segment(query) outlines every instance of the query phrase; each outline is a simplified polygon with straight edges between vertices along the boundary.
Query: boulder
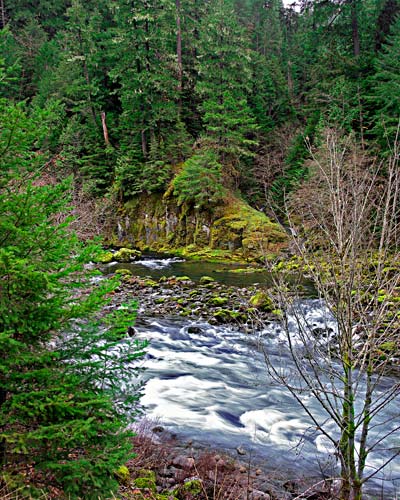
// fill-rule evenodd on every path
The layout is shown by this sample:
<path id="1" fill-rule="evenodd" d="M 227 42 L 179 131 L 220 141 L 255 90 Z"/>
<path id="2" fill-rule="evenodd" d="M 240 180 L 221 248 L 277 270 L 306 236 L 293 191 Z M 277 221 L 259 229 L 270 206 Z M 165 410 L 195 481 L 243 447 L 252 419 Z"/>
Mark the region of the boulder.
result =
<path id="1" fill-rule="evenodd" d="M 126 263 L 129 262 L 136 260 L 142 255 L 140 251 L 123 247 L 119 250 L 114 253 L 113 258 L 118 262 Z"/>
<path id="2" fill-rule="evenodd" d="M 272 300 L 267 294 L 267 293 L 263 291 L 259 291 L 249 299 L 249 305 L 261 311 L 266 312 L 272 312 L 275 308 L 274 304 Z"/>

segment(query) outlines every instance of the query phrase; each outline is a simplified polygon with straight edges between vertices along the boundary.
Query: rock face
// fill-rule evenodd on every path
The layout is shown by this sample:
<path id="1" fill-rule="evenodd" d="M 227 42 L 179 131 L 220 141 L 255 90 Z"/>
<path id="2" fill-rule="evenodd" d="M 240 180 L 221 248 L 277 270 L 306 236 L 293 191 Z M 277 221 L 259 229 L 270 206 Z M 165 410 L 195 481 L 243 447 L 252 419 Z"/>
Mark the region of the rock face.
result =
<path id="1" fill-rule="evenodd" d="M 253 209 L 243 201 L 233 197 L 224 206 L 220 206 L 208 211 L 200 210 L 184 205 L 178 206 L 175 197 L 167 198 L 154 194 L 138 196 L 126 203 L 119 211 L 119 218 L 115 232 L 109 239 L 112 244 L 162 252 L 174 251 L 188 256 L 197 255 L 201 258 L 217 259 L 226 257 L 249 260 L 262 259 L 271 254 L 279 252 L 285 245 L 286 237 L 284 232 L 264 214 Z"/>

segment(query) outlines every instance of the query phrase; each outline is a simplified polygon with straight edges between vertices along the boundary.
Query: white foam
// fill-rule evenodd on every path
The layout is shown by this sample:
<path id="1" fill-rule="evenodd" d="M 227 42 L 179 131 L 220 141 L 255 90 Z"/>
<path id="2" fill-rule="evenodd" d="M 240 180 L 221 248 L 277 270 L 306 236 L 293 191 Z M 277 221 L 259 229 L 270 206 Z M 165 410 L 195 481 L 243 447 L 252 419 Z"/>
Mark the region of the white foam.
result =
<path id="1" fill-rule="evenodd" d="M 139 260 L 135 261 L 135 264 L 137 264 L 141 265 L 150 269 L 162 269 L 168 267 L 172 264 L 174 263 L 185 262 L 185 260 L 183 259 L 177 258 L 173 257 L 175 258 L 155 259 L 149 259 Z"/>

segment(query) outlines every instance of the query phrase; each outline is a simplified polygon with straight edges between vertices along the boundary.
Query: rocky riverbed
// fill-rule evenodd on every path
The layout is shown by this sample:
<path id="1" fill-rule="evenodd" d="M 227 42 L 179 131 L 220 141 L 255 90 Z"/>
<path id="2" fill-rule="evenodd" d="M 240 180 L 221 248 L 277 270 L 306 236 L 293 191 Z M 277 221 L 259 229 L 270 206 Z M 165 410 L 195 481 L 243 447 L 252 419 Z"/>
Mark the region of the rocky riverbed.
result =
<path id="1" fill-rule="evenodd" d="M 211 277 L 203 276 L 198 284 L 186 276 L 162 277 L 156 281 L 151 277 L 137 277 L 122 273 L 122 284 L 116 293 L 116 301 L 127 300 L 137 297 L 140 315 L 164 316 L 174 315 L 207 322 L 211 324 L 236 324 L 246 331 L 251 331 L 260 326 L 279 318 L 280 312 L 275 306 L 272 298 L 267 290 L 256 286 L 240 288 L 223 285 Z"/>

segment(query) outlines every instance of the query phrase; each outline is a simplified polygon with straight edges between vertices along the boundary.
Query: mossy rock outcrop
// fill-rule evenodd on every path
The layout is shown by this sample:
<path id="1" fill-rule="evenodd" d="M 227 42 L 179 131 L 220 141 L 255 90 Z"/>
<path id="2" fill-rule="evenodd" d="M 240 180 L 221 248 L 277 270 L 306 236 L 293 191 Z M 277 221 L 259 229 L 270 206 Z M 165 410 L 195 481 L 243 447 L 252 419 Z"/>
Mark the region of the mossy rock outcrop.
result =
<path id="1" fill-rule="evenodd" d="M 179 206 L 174 196 L 164 197 L 160 194 L 141 195 L 128 201 L 119 210 L 120 215 L 115 233 L 107 238 L 109 243 L 118 246 L 134 247 L 139 249 L 173 253 L 187 257 L 197 257 L 203 260 L 212 260 L 263 261 L 272 254 L 276 254 L 286 246 L 286 235 L 279 225 L 273 222 L 263 213 L 251 208 L 248 204 L 232 195 L 224 203 L 209 210 L 200 210 L 185 204 Z"/>
<path id="2" fill-rule="evenodd" d="M 121 263 L 125 263 L 136 260 L 142 256 L 141 252 L 137 250 L 132 249 L 123 247 L 116 251 L 113 256 L 114 260 Z"/>

